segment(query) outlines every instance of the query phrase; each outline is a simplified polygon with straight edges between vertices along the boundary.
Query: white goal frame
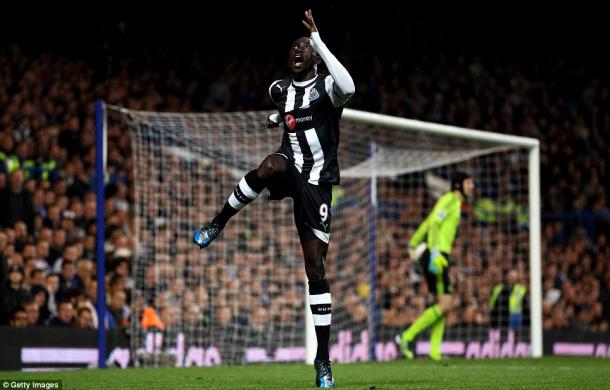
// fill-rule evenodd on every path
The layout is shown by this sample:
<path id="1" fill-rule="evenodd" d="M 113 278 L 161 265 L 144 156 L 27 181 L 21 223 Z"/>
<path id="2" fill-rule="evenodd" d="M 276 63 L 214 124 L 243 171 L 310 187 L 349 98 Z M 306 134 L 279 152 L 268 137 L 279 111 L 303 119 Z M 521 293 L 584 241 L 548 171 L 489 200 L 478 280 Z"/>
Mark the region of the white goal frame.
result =
<path id="1" fill-rule="evenodd" d="M 478 141 L 495 144 L 499 146 L 518 147 L 528 150 L 528 159 L 529 241 L 530 295 L 531 324 L 530 324 L 532 356 L 537 358 L 543 356 L 542 323 L 542 312 L 541 299 L 542 295 L 541 274 L 541 214 L 540 191 L 540 143 L 538 139 L 532 138 L 451 126 L 350 109 L 344 109 L 342 117 L 343 121 L 369 125 L 386 127 L 450 138 Z M 312 325 L 308 322 L 308 336 L 313 335 L 314 340 L 307 339 L 307 349 L 308 355 L 315 354 L 315 333 Z"/>
<path id="2" fill-rule="evenodd" d="M 414 120 L 351 109 L 344 109 L 342 117 L 343 121 L 374 126 L 379 126 L 443 137 L 485 142 L 500 146 L 516 147 L 528 150 L 529 255 L 530 281 L 530 308 L 531 312 L 530 337 L 532 357 L 537 358 L 543 356 L 542 323 L 542 313 L 541 298 L 542 294 L 541 275 L 541 214 L 540 191 L 540 143 L 538 139 L 458 127 Z M 125 110 L 121 107 L 108 105 L 98 100 L 96 131 L 98 141 L 96 147 L 98 155 L 97 170 L 105 172 L 105 160 L 107 144 L 105 128 L 106 111 L 108 108 L 119 111 Z M 308 305 L 305 305 L 306 321 L 306 362 L 311 363 L 315 355 L 316 347 L 315 330 Z M 103 183 L 98 182 L 97 186 L 98 204 L 98 213 L 104 214 Z M 100 359 L 99 367 L 104 367 L 103 355 L 104 355 L 105 338 L 100 331 L 99 345 Z M 98 272 L 105 273 L 103 265 L 105 261 L 103 251 L 97 254 L 102 257 L 98 261 Z M 100 228 L 98 225 L 98 244 L 103 242 L 103 216 Z M 103 291 L 103 277 L 99 289 Z"/>

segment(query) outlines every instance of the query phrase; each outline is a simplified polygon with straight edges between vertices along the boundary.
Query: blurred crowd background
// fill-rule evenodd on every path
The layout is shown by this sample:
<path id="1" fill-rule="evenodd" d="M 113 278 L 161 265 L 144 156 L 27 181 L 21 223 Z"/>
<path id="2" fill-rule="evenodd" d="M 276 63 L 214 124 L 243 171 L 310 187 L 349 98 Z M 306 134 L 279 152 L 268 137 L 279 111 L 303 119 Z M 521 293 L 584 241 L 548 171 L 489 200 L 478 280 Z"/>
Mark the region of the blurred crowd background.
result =
<path id="1" fill-rule="evenodd" d="M 97 292 L 95 244 L 94 145 L 94 103 L 96 99 L 138 110 L 186 112 L 218 112 L 269 109 L 268 86 L 274 80 L 287 76 L 286 57 L 291 41 L 305 33 L 300 24 L 301 8 L 291 4 L 268 12 L 230 0 L 225 7 L 195 15 L 171 8 L 144 17 L 136 6 L 127 6 L 120 15 L 97 7 L 87 16 L 53 11 L 55 18 L 44 15 L 53 5 L 43 5 L 24 25 L 22 17 L 4 21 L 0 31 L 0 297 L 0 323 L 15 326 L 54 326 L 92 328 L 99 326 L 94 306 Z M 598 45 L 602 35 L 595 9 L 576 11 L 522 4 L 505 5 L 496 10 L 487 2 L 475 2 L 467 7 L 399 6 L 391 12 L 379 9 L 367 10 L 366 16 L 342 2 L 314 3 L 314 14 L 323 39 L 354 77 L 357 92 L 348 107 L 397 116 L 538 138 L 541 142 L 543 324 L 545 330 L 576 328 L 607 333 L 610 316 L 610 213 L 608 208 L 610 139 L 609 65 Z M 128 132 L 118 125 L 108 127 L 108 173 L 106 190 L 107 328 L 125 329 L 133 315 L 131 301 L 137 299 L 131 269 L 134 252 L 133 160 Z M 261 328 L 272 316 L 267 307 L 247 308 L 246 315 L 219 304 L 217 312 L 205 317 L 209 301 L 204 284 L 226 283 L 225 289 L 240 289 L 231 276 L 214 278 L 210 271 L 200 285 L 185 285 L 185 276 L 167 266 L 168 290 L 154 302 L 163 323 L 225 321 Z M 407 297 L 395 291 L 410 277 L 405 253 L 394 250 L 388 252 L 387 264 L 397 270 L 395 280 L 380 272 L 384 324 L 400 327 L 411 322 L 426 303 L 422 296 Z M 289 324 L 302 296 L 261 279 L 256 288 L 271 301 L 280 296 L 289 309 L 272 314 Z M 469 296 L 461 296 L 463 309 L 453 323 L 489 325 L 488 307 L 468 308 Z M 344 298 L 354 323 L 367 318 L 361 296 L 356 291 Z M 264 271 L 276 282 L 289 277 L 281 266 Z M 249 245 L 262 248 L 263 240 Z M 14 14 L 28 11 L 16 7 Z M 257 275 L 242 275 L 253 280 Z"/>

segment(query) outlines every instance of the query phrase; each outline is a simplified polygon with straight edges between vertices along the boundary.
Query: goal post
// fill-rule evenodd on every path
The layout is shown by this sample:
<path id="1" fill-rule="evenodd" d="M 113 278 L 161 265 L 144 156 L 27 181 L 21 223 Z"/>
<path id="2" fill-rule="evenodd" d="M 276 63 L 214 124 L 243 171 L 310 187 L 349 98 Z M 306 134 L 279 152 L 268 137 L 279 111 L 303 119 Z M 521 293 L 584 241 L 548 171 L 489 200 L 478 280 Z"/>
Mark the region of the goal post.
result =
<path id="1" fill-rule="evenodd" d="M 96 261 L 97 283 L 97 302 L 95 302 L 99 325 L 97 331 L 98 358 L 97 360 L 99 368 L 106 368 L 106 331 L 104 326 L 105 322 L 106 308 L 105 264 L 106 260 L 105 255 L 105 197 L 104 184 L 106 169 L 106 155 L 107 145 L 106 122 L 106 105 L 103 101 L 99 100 L 95 104 L 95 140 L 96 144 L 95 173 L 96 213 Z"/>
<path id="2" fill-rule="evenodd" d="M 189 242 L 192 232 L 215 215 L 242 176 L 278 147 L 283 130 L 265 128 L 264 123 L 269 111 L 213 113 L 168 113 L 136 111 L 106 104 L 107 125 L 130 133 L 133 158 L 135 203 L 133 207 L 136 244 L 132 271 L 135 284 L 132 296 L 131 357 L 136 366 L 175 365 L 179 366 L 278 361 L 308 361 L 315 354 L 313 323 L 308 318 L 307 287 L 301 251 L 289 200 L 269 202 L 264 193 L 230 221 L 220 238 L 202 252 Z M 399 352 L 388 336 L 413 320 L 410 311 L 425 304 L 419 293 L 426 291 L 420 276 L 406 259 L 406 242 L 444 186 L 451 171 L 466 169 L 485 188 L 487 203 L 473 204 L 457 238 L 458 255 L 451 258 L 458 268 L 478 281 L 495 284 L 507 266 L 524 267 L 529 279 L 530 321 L 527 338 L 528 346 L 516 355 L 542 356 L 540 249 L 540 203 L 539 142 L 535 139 L 437 124 L 350 109 L 343 110 L 339 159 L 343 183 L 333 189 L 333 227 L 326 268 L 333 296 L 333 319 L 331 337 L 331 360 L 339 362 L 395 358 Z M 468 340 L 484 341 L 489 324 L 487 312 L 488 291 L 473 291 L 473 283 L 456 271 L 453 275 L 464 288 L 457 317 L 448 320 L 448 349 L 463 341 L 460 354 L 468 356 Z M 164 328 L 144 323 L 138 313 L 145 311 L 158 317 Z M 472 352 L 471 356 L 488 356 L 485 351 Z M 500 264 L 502 269 L 485 269 Z"/>

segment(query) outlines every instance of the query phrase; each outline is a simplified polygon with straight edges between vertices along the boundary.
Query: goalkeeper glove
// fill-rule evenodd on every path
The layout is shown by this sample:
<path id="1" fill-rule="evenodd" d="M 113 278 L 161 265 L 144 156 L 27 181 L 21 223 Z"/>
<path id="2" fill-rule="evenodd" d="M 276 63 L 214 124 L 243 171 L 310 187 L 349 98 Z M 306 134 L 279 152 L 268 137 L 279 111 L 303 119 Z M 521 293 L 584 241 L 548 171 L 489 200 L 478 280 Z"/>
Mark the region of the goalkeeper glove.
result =
<path id="1" fill-rule="evenodd" d="M 448 266 L 448 261 L 444 255 L 440 251 L 438 248 L 435 248 L 430 251 L 430 259 L 428 267 L 429 272 L 434 273 L 432 274 L 438 275 L 442 273 L 444 269 Z"/>

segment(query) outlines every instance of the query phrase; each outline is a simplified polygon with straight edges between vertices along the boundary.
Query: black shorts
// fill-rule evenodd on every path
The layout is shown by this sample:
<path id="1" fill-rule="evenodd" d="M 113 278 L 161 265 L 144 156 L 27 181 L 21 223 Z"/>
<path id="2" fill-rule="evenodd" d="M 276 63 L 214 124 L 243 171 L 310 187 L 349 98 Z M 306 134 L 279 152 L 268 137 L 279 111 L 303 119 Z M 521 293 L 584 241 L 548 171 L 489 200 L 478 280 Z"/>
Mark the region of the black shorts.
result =
<path id="1" fill-rule="evenodd" d="M 287 161 L 287 169 L 285 173 L 274 178 L 267 186 L 270 192 L 269 200 L 278 200 L 288 197 L 293 198 L 294 216 L 295 222 L 301 241 L 317 238 L 327 243 L 329 242 L 331 222 L 332 216 L 330 207 L 332 198 L 332 185 L 323 183 L 316 185 L 311 184 L 302 176 L 291 162 Z M 277 153 L 283 157 L 286 158 L 283 154 Z"/>
<path id="2" fill-rule="evenodd" d="M 452 292 L 452 288 L 449 277 L 449 268 L 451 267 L 451 263 L 449 258 L 447 254 L 443 254 L 446 258 L 449 264 L 443 271 L 442 274 L 438 275 L 430 272 L 428 268 L 430 259 L 430 253 L 426 248 L 426 251 L 422 254 L 420 258 L 420 262 L 429 290 L 436 295 L 449 294 Z"/>

